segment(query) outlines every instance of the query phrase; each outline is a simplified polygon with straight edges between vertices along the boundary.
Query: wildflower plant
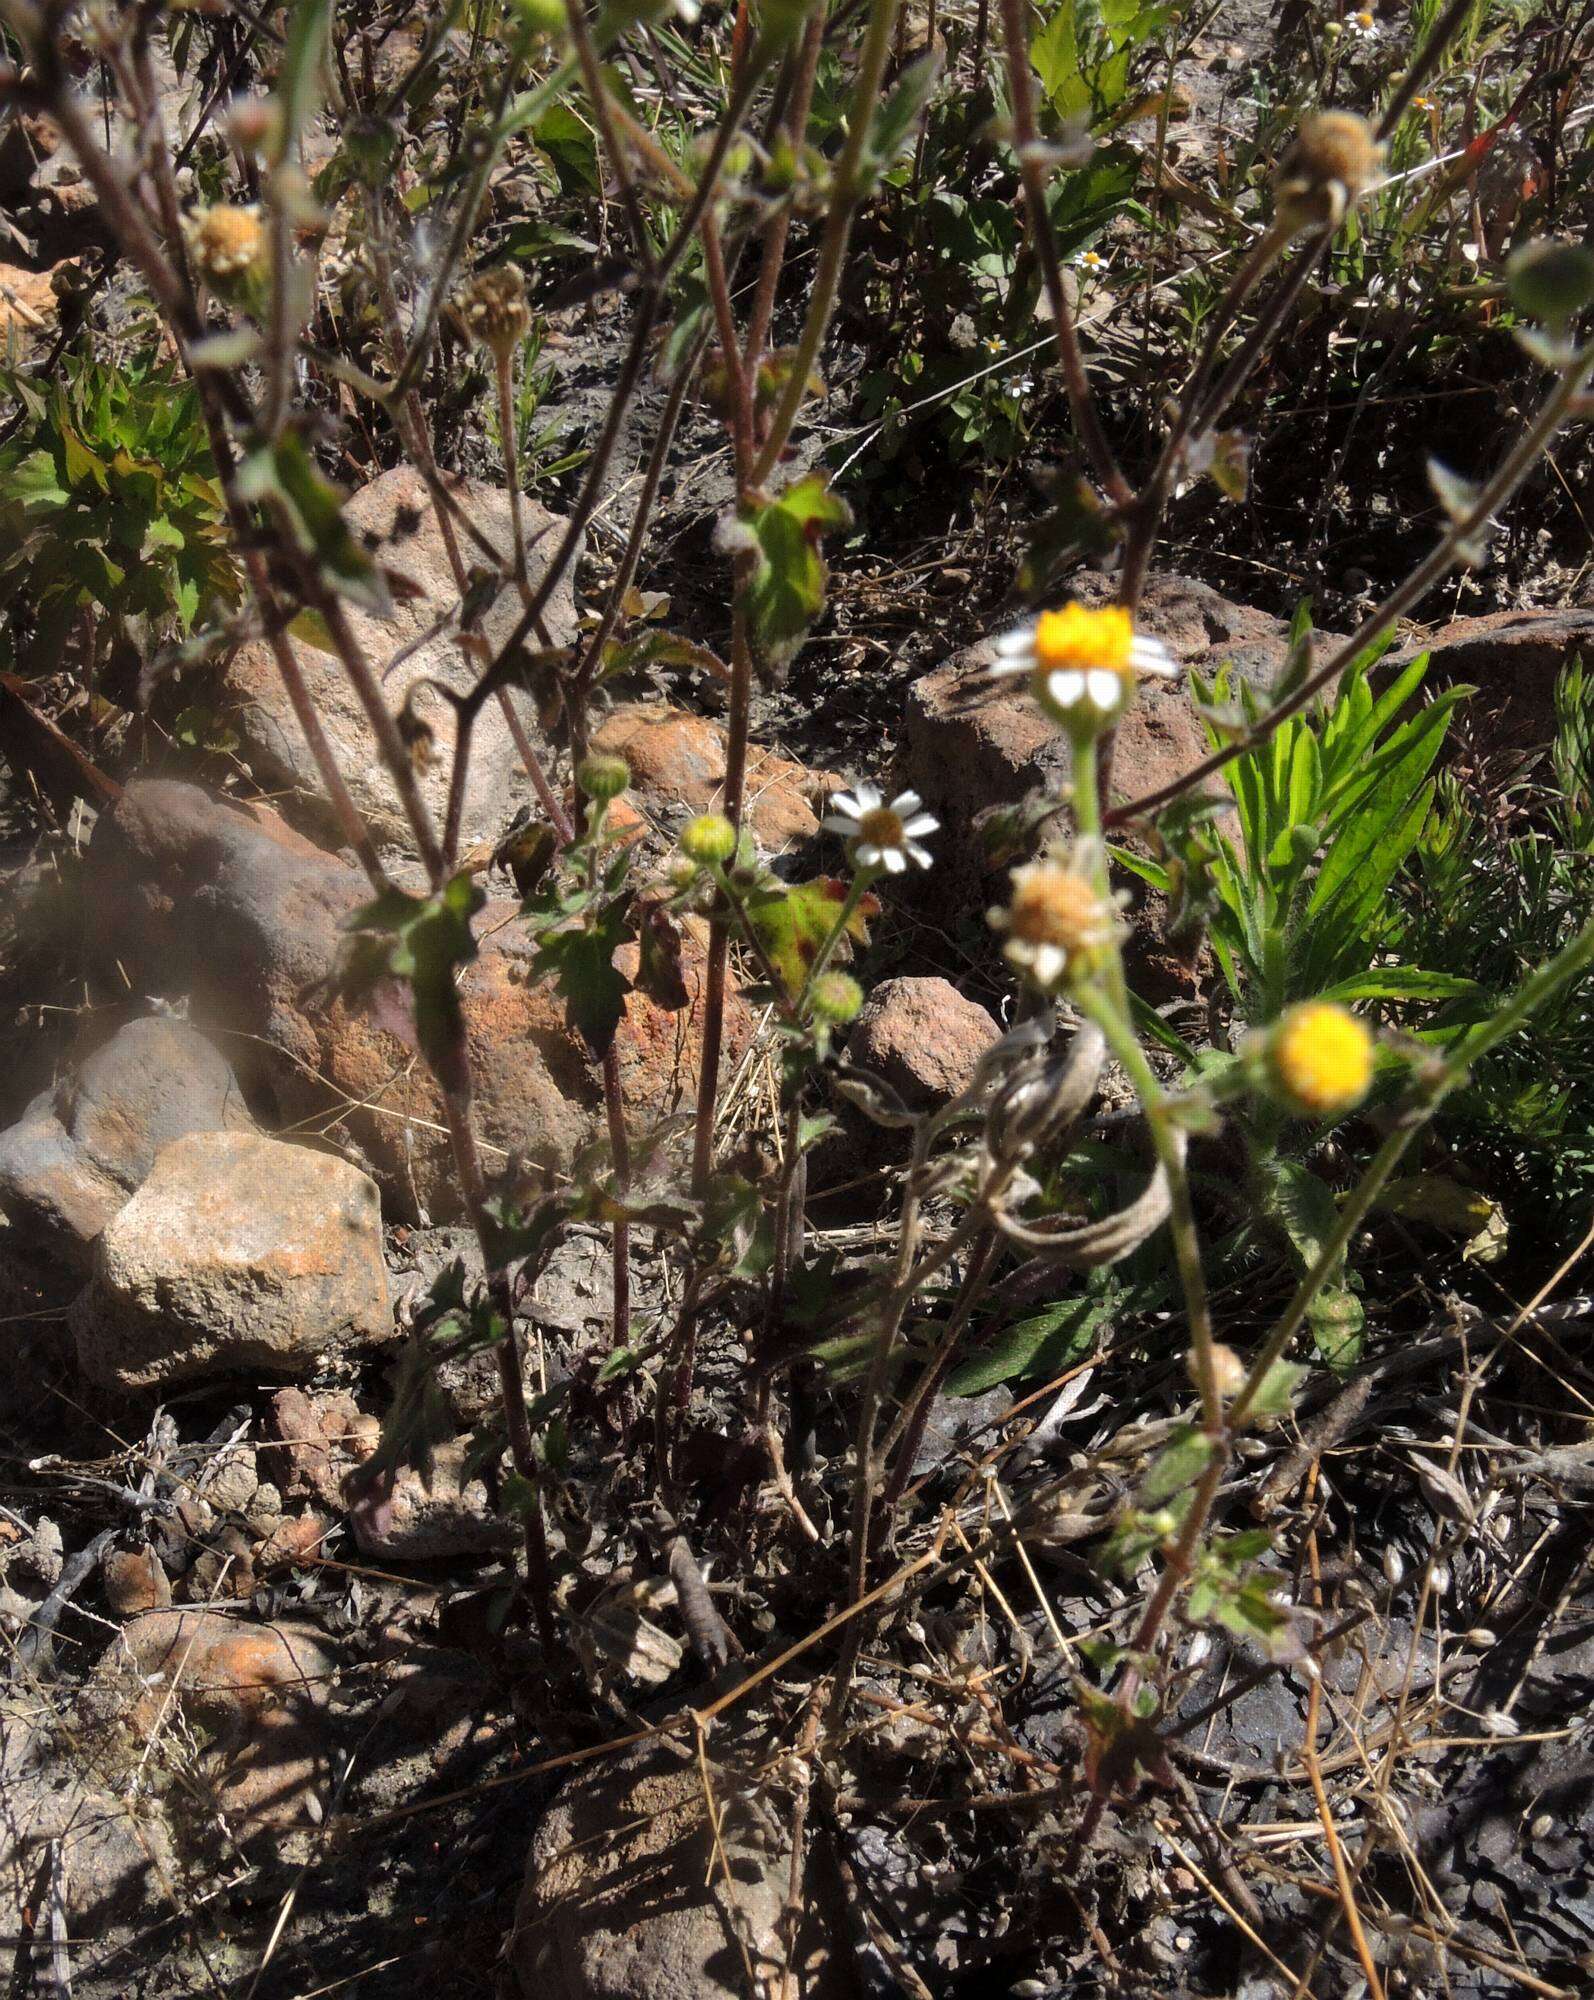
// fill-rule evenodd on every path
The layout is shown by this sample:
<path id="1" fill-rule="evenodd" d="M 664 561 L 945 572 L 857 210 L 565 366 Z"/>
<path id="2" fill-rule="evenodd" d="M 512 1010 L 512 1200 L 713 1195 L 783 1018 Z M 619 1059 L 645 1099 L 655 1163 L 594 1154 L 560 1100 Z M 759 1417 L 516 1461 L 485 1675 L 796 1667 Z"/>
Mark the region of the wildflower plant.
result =
<path id="1" fill-rule="evenodd" d="M 109 64 L 141 140 L 136 176 L 106 147 L 73 84 L 48 7 L 0 0 L 16 49 L 0 89 L 57 124 L 183 370 L 92 385 L 94 414 L 141 433 L 101 452 L 62 393 L 17 380 L 27 419 L 2 462 L 19 561 L 40 565 L 49 617 L 154 615 L 137 590 L 157 570 L 184 630 L 213 611 L 218 644 L 254 638 L 269 652 L 370 895 L 349 925 L 344 997 L 385 1010 L 433 1078 L 483 1281 L 447 1272 L 420 1313 L 379 1475 L 428 1449 L 426 1378 L 442 1357 L 491 1354 L 502 1402 L 480 1445 L 523 1544 L 518 1577 L 556 1717 L 582 1655 L 570 1608 L 588 1577 L 566 1519 L 574 1402 L 640 1463 L 704 1666 L 728 1667 L 690 1541 L 712 1535 L 727 1567 L 789 1537 L 826 1608 L 809 1646 L 827 1681 L 807 1742 L 846 1757 L 858 1659 L 906 1590 L 926 1588 L 955 1524 L 969 1575 L 1022 1543 L 1022 1528 L 958 1506 L 900 1570 L 891 1567 L 931 1409 L 999 1291 L 1055 1284 L 1097 1314 L 1154 1265 L 1180 1403 L 1137 1477 L 1083 1537 L 1098 1575 L 1115 1577 L 1114 1641 L 1076 1690 L 1087 1798 L 1071 1829 L 1076 1871 L 1108 1807 L 1172 1767 L 1164 1727 L 1176 1630 L 1219 1626 L 1275 1660 L 1301 1660 L 1312 1636 L 1265 1524 L 1235 1531 L 1225 1511 L 1254 1430 L 1288 1417 L 1305 1365 L 1298 1346 L 1415 1137 L 1480 1064 L 1594 963 L 1587 924 L 1484 1007 L 1463 975 L 1406 961 L 1384 898 L 1430 822 L 1434 764 L 1457 692 L 1418 706 L 1423 664 L 1371 679 L 1400 619 L 1467 560 L 1586 397 L 1594 350 L 1582 336 L 1594 282 L 1586 251 L 1513 259 L 1502 293 L 1544 388 L 1498 467 L 1473 481 L 1436 468 L 1434 545 L 1343 641 L 1320 647 L 1304 619 L 1273 689 L 1189 682 L 1210 746 L 1198 768 L 1137 799 L 1114 790 L 1114 744 L 1145 683 L 1175 684 L 1182 669 L 1145 618 L 1145 581 L 1181 481 L 1244 485 L 1235 409 L 1385 170 L 1386 146 L 1470 9 L 1445 8 L 1408 55 L 1376 125 L 1344 109 L 1309 110 L 1255 189 L 1261 207 L 1130 461 L 1097 391 L 1070 264 L 1111 282 L 1095 240 L 1136 182 L 1113 138 L 1165 24 L 1162 9 L 979 10 L 980 134 L 1015 195 L 954 216 L 982 247 L 960 290 L 1046 299 L 1045 351 L 1075 450 L 1035 531 L 990 673 L 1025 689 L 1066 750 L 982 930 L 1010 1024 L 949 1103 L 926 1112 L 852 1054 L 877 931 L 952 874 L 953 829 L 878 771 L 828 801 L 837 871 L 800 878 L 759 848 L 748 787 L 756 691 L 779 683 L 830 608 L 833 551 L 865 532 L 804 438 L 850 287 L 884 286 L 868 236 L 967 108 L 934 49 L 903 62 L 896 0 L 831 11 L 796 0 L 697 20 L 695 7 L 517 4 L 473 12 L 470 107 L 428 172 L 396 175 L 381 121 L 347 120 L 313 186 L 299 168 L 308 125 L 352 86 L 328 0 L 285 10 L 270 102 L 239 139 L 260 197 L 184 215 L 143 29 Z M 482 1139 L 460 983 L 478 955 L 488 900 L 462 828 L 474 733 L 491 711 L 512 731 L 537 808 L 504 842 L 526 977 L 547 990 L 601 1093 L 601 1127 L 563 1178 L 496 1173 Z M 458 599 L 449 624 L 467 668 L 440 811 L 419 784 L 411 688 L 387 687 L 348 613 L 385 609 L 397 584 L 345 518 L 332 411 L 348 411 L 423 478 Z M 1298 1281 L 1263 1325 L 1223 1323 L 1197 1149 L 1234 1140 L 1303 1186 L 1286 1128 L 1338 1133 L 1350 1164 L 1298 1237 Z M 545 301 L 611 318 L 620 332 L 615 384 L 557 526 L 532 555 L 524 522 L 515 372 Z M 637 809 L 628 763 L 602 750 L 602 708 L 620 674 L 648 666 L 712 677 L 726 710 L 720 796 L 670 832 Z M 698 635 L 667 630 L 636 589 L 687 416 L 712 426 L 728 479 Z M 1133 994 L 1127 876 L 1153 883 L 1219 964 L 1226 1044 L 1193 1046 Z M 809 1228 L 808 1165 L 855 1111 L 899 1145 L 884 1252 L 846 1274 Z M 511 544 L 458 517 L 438 461 L 453 337 L 491 359 Z M 608 1334 L 560 1386 L 527 1372 L 527 1318 L 555 1249 L 578 1228 L 609 1250 Z M 305 682 L 299 640 L 331 658 L 355 695 L 408 830 L 402 869 L 362 820 Z M 500 240 L 492 205 L 507 163 L 553 177 L 585 172 L 604 244 Z M 627 1106 L 621 1027 L 641 998 L 672 1020 L 682 1109 L 641 1132 Z M 701 1505 L 688 1473 L 706 1327 L 740 1357 L 724 1493 Z M 1109 1075 L 1132 1137 L 1102 1200 L 1080 1200 L 1069 1162 Z M 693 64 L 705 129 L 666 131 L 619 80 L 626 65 Z M 379 110 L 432 113 L 456 30 L 426 28 Z M 546 614 L 601 516 L 606 532 L 576 637 L 553 644 Z M 830 1513 L 815 1501 L 814 1382 L 828 1360 L 837 1421 Z M 331 281 L 311 254 L 338 226 L 361 344 L 334 344 Z M 38 524 L 93 514 L 103 499 L 115 527 L 44 547 Z M 643 1230 L 667 1275 L 643 1307 L 630 1252 Z M 1080 603 L 1069 583 L 1087 556 L 1110 574 L 1112 603 Z M 514 621 L 490 646 L 482 612 L 502 596 Z M 1443 1038 L 1401 1008 L 1455 1007 Z"/>

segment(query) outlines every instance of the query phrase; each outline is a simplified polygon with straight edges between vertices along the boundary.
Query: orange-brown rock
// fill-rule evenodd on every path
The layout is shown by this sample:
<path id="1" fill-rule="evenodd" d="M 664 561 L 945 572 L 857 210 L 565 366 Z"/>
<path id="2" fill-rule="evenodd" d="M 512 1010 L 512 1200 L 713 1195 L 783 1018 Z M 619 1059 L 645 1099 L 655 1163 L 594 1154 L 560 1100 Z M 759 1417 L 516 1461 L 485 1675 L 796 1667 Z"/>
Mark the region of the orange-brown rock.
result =
<path id="1" fill-rule="evenodd" d="M 961 994 L 944 978 L 907 976 L 886 980 L 872 990 L 847 1040 L 847 1059 L 880 1075 L 911 1110 L 922 1111 L 940 1108 L 972 1084 L 980 1059 L 1001 1036 L 1001 1028 L 985 1007 Z"/>
<path id="2" fill-rule="evenodd" d="M 327 1740 L 321 1716 L 337 1665 L 322 1638 L 308 1628 L 287 1624 L 265 1625 L 206 1609 L 152 1611 L 129 1622 L 104 1664 L 96 1705 L 103 1709 L 123 1692 L 118 1721 L 145 1741 L 180 1725 L 210 1744 L 205 1766 L 221 1810 L 241 1834 L 299 1823 L 311 1814 L 307 1796 L 325 1781 Z"/>
<path id="3" fill-rule="evenodd" d="M 152 1550 L 145 1549 L 134 1551 L 110 1551 L 102 1561 L 102 1580 L 107 1603 L 116 1616 L 127 1617 L 166 1607 L 171 1603 L 171 1589 L 165 1570 Z"/>
<path id="4" fill-rule="evenodd" d="M 657 813 L 679 816 L 720 808 L 726 768 L 725 730 L 710 720 L 666 704 L 636 704 L 618 708 L 605 721 L 593 740 L 596 750 L 624 756 L 632 769 L 634 794 Z M 750 750 L 746 789 L 747 822 L 764 848 L 774 852 L 811 837 L 817 830 L 824 797 L 840 781 L 755 747 Z"/>
<path id="5" fill-rule="evenodd" d="M 1390 656 L 1394 665 L 1425 651 L 1432 655 L 1427 683 L 1435 688 L 1458 682 L 1471 683 L 1479 692 L 1463 714 L 1482 752 L 1519 752 L 1540 747 L 1552 738 L 1555 728 L 1554 688 L 1561 671 L 1575 655 L 1594 662 L 1594 607 L 1507 610 L 1453 621 L 1427 637 L 1408 642 Z"/>
<path id="6" fill-rule="evenodd" d="M 900 760 L 902 775 L 946 821 L 935 842 L 942 860 L 970 861 L 969 833 L 976 816 L 991 806 L 1009 805 L 1042 786 L 1061 794 L 1069 779 L 1068 738 L 1042 715 L 1020 682 L 990 679 L 995 644 L 982 641 L 922 677 L 910 688 Z M 1265 613 L 1231 603 L 1207 586 L 1180 577 L 1161 574 L 1148 583 L 1139 622 L 1145 632 L 1162 640 L 1182 666 L 1209 676 L 1229 662 L 1249 684 L 1266 688 L 1280 671 L 1288 654 L 1288 626 Z M 1113 776 L 1115 800 L 1131 800 L 1182 776 L 1207 754 L 1208 744 L 1184 684 L 1148 682 L 1118 728 Z M 1099 579 L 1087 579 L 1080 587 L 1080 596 L 1098 599 L 1107 594 Z"/>

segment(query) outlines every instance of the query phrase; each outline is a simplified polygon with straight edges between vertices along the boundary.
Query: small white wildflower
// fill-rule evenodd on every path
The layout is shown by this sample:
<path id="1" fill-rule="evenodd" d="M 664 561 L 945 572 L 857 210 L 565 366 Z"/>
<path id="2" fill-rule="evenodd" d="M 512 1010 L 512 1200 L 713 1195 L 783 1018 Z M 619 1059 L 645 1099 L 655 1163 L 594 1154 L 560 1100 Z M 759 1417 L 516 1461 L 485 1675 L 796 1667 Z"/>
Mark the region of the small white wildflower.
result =
<path id="1" fill-rule="evenodd" d="M 932 855 L 921 843 L 922 837 L 938 829 L 939 821 L 922 810 L 922 799 L 913 791 L 902 792 L 887 804 L 877 787 L 859 783 L 852 792 L 839 792 L 830 800 L 831 810 L 821 823 L 826 830 L 837 833 L 852 843 L 855 862 L 863 869 L 899 874 L 906 871 L 910 861 L 925 869 L 931 865 Z"/>
<path id="2" fill-rule="evenodd" d="M 1008 905 L 989 908 L 986 921 L 1004 937 L 1002 953 L 1013 970 L 1043 992 L 1051 992 L 1116 937 L 1118 902 L 1101 895 L 1087 870 L 1094 856 L 1082 846 L 1071 860 L 1048 856 L 1009 871 L 1012 889 Z"/>
<path id="3" fill-rule="evenodd" d="M 1024 675 L 1030 679 L 1032 693 L 1051 719 L 1072 730 L 1096 728 L 1116 718 L 1130 700 L 1136 680 L 1142 677 L 1176 678 L 1180 670 L 1162 643 L 1134 632 L 1131 614 L 1120 605 L 1093 609 L 1075 602 L 1055 611 L 1044 611 L 1031 623 L 1006 634 L 996 641 L 997 658 L 989 671 L 996 676 Z"/>

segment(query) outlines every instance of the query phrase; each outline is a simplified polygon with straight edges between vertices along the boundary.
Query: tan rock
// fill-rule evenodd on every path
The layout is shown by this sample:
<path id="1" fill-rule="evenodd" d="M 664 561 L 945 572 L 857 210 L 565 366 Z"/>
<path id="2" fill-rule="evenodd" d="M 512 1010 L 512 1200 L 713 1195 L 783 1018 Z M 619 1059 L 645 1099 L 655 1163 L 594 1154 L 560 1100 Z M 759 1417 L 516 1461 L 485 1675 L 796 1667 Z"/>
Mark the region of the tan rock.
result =
<path id="1" fill-rule="evenodd" d="M 60 303 L 59 285 L 68 284 L 77 267 L 71 260 L 65 260 L 50 270 L 39 272 L 8 264 L 0 264 L 0 354 L 13 331 L 21 347 L 26 348 L 32 340 L 52 334 L 59 319 Z"/>
<path id="2" fill-rule="evenodd" d="M 73 1314 L 80 1364 L 94 1380 L 126 1389 L 205 1377 L 242 1368 L 300 1373 L 330 1352 L 393 1338 L 377 1188 L 366 1175 L 337 1157 L 255 1134 L 201 1132 L 163 1147 L 145 1184 L 98 1239 L 91 1285 Z"/>
<path id="3" fill-rule="evenodd" d="M 17 1246 L 40 1249 L 75 1267 L 86 1268 L 94 1239 L 147 1177 L 160 1146 L 190 1131 L 255 1129 L 233 1071 L 215 1047 L 183 1022 L 154 1017 L 130 1022 L 31 1104 L 17 1123 L 0 1134 L 0 1205 L 22 1236 Z"/>
<path id="4" fill-rule="evenodd" d="M 694 1758 L 671 1746 L 647 1746 L 604 1761 L 572 1779 L 543 1818 L 534 1837 L 507 1955 L 526 2000 L 740 2000 L 749 1992 L 743 1950 L 754 1967 L 754 1991 L 784 1991 L 795 2000 L 827 2000 L 851 1989 L 824 1937 L 828 1925 L 815 1897 L 804 1898 L 805 1918 L 790 1954 L 779 1934 L 790 1876 L 790 1841 L 783 1843 L 777 1808 L 766 1837 L 742 1815 L 727 1815 L 721 1833 L 726 1866 L 715 1866 L 702 1778 Z M 722 1772 L 715 1787 L 723 1800 L 735 1789 Z M 792 1976 L 782 1989 L 779 1976 L 790 1958 Z"/>
<path id="5" fill-rule="evenodd" d="M 426 681 L 464 693 L 478 676 L 447 629 L 433 635 L 432 629 L 458 606 L 459 592 L 424 479 L 411 467 L 397 467 L 349 497 L 343 514 L 351 532 L 381 565 L 402 577 L 390 617 L 381 619 L 351 605 L 349 622 L 394 714 L 402 710 L 408 689 L 419 688 L 415 712 L 434 732 L 434 757 L 419 786 L 439 827 L 444 816 L 453 754 L 454 710 Z M 232 720 L 257 778 L 292 791 L 289 810 L 323 830 L 334 826 L 321 781 L 284 692 L 270 647 L 258 641 L 242 647 L 229 664 L 222 684 Z M 407 825 L 358 698 L 338 658 L 301 640 L 294 643 L 301 671 L 354 800 L 381 841 L 409 845 Z M 465 845 L 499 834 L 518 807 L 534 797 L 499 706 L 489 702 L 473 729 L 462 831 Z M 454 489 L 465 515 L 507 559 L 512 539 L 507 497 L 498 485 L 465 481 Z M 563 522 L 529 499 L 524 502 L 532 582 L 539 580 L 563 530 Z M 514 629 L 523 608 L 517 593 L 506 587 L 481 622 L 482 634 L 494 648 Z M 553 643 L 568 643 L 575 629 L 569 570 L 544 614 Z M 481 549 L 456 529 L 466 571 L 487 561 Z M 541 745 L 535 716 L 524 694 L 514 698 L 533 738 Z"/>

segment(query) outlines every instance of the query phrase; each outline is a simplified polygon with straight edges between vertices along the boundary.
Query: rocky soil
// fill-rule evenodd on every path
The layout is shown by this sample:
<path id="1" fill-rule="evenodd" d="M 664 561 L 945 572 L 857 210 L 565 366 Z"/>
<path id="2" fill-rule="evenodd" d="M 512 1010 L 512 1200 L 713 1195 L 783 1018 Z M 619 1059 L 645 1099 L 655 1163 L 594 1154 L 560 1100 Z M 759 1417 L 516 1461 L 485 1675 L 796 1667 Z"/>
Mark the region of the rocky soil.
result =
<path id="1" fill-rule="evenodd" d="M 1406 1859 L 1429 1887 L 1375 1942 L 1393 1993 L 1505 1993 L 1524 1964 L 1545 1993 L 1587 1992 L 1594 1977 L 1594 1770 L 1582 1721 L 1594 1688 L 1587 1456 L 1533 1457 L 1505 1395 L 1483 1410 L 1502 1463 L 1486 1525 L 1420 1598 L 1411 1581 L 1434 1546 L 1475 1520 L 1467 1480 L 1412 1473 L 1512 1309 L 1400 1293 L 1350 1412 L 1323 1383 L 1346 1455 L 1315 1491 L 1326 1575 L 1352 1602 L 1319 1689 L 1223 1643 L 1186 1657 L 1180 1755 L 1152 1805 L 1108 1833 L 1078 1895 L 1066 1885 L 1079 1747 L 1063 1721 L 1083 1636 L 1117 1603 L 1072 1551 L 1169 1426 L 1186 1390 L 1169 1367 L 1138 1362 L 1106 1386 L 1112 1341 L 1043 1405 L 942 1397 L 914 1475 L 931 1498 L 1023 1507 L 1045 1477 L 1049 1511 L 1001 1581 L 936 1568 L 865 1669 L 849 1763 L 812 1758 L 821 1654 L 796 1653 L 824 1615 L 849 1493 L 839 1428 L 822 1390 L 806 1490 L 818 1546 L 780 1539 L 758 1449 L 726 1429 L 746 1351 L 728 1329 L 700 1357 L 709 1408 L 691 1441 L 689 1497 L 734 1649 L 706 1659 L 676 1589 L 674 1524 L 658 1522 L 592 1378 L 615 1338 L 602 1233 L 576 1234 L 523 1310 L 530 1395 L 569 1387 L 571 1496 L 554 1528 L 584 1672 L 553 1682 L 510 1602 L 518 1539 L 484 1430 L 497 1393 L 482 1355 L 440 1372 L 424 1461 L 376 1477 L 403 1344 L 428 1285 L 454 1260 L 473 1266 L 438 1097 L 395 1011 L 336 995 L 345 922 L 366 898 L 264 653 L 244 647 L 212 693 L 239 742 L 225 767 L 168 753 L 93 784 L 35 715 L 2 708 L 6 1067 L 0 1079 L 0 1924 L 14 1996 L 483 1996 L 528 2000 L 711 2000 L 763 1990 L 794 1996 L 1286 1993 L 1269 1942 L 1315 1937 L 1325 1897 L 1317 1800 L 1292 1758 L 1310 1701 L 1332 1713 L 1332 1827 L 1396 1905 Z M 859 775 L 911 783 L 944 822 L 930 885 L 886 911 L 847 1057 L 920 1109 L 955 1097 L 1000 1029 L 1007 990 L 981 916 L 998 885 L 978 836 L 992 813 L 1066 774 L 1055 732 L 983 669 L 996 594 L 935 576 L 898 594 L 867 657 L 842 647 L 761 698 L 749 823 L 780 869 L 810 875 L 838 858 L 819 822 L 827 792 Z M 530 799 L 508 722 L 493 710 L 477 733 L 464 824 L 488 900 L 462 990 L 484 1150 L 498 1179 L 523 1188 L 558 1179 L 604 1127 L 602 1075 L 529 965 L 501 843 Z M 104 234 L 48 127 L 14 118 L 0 137 L 0 331 L 47 342 Z M 1542 744 L 1559 667 L 1594 646 L 1594 608 L 1526 605 L 1410 629 L 1400 651 L 1433 647 L 1436 677 L 1472 683 L 1495 749 Z M 449 571 L 421 480 L 401 464 L 354 492 L 349 522 L 406 583 L 391 621 L 359 614 L 360 637 L 394 680 L 462 685 Z M 638 848 L 657 861 L 685 817 L 715 803 L 726 756 L 712 685 L 684 674 L 609 713 L 597 743 L 628 757 Z M 1171 568 L 1153 578 L 1145 622 L 1184 666 L 1268 685 L 1285 657 L 1286 622 Z M 631 993 L 618 1039 L 621 1094 L 634 1131 L 692 1104 L 703 946 L 688 935 L 680 1012 Z M 816 1155 L 813 1204 L 839 1260 L 876 1255 L 902 1149 L 837 1106 L 842 1130 Z M 1186 771 L 1206 746 L 1182 685 L 1142 701 L 1118 743 L 1116 786 L 1130 798 Z M 357 800 L 395 856 L 403 829 L 363 718 L 322 652 L 300 658 Z M 1524 1405 L 1588 1408 L 1587 1301 L 1545 1304 L 1517 1387 Z M 1136 954 L 1152 997 L 1202 1005 L 1205 981 L 1138 903 Z M 753 1096 L 774 1058 L 754 1007 L 732 1000 L 726 1067 Z M 1397 1719 L 1424 1732 L 1401 1796 L 1366 1775 Z M 706 534 L 712 484 L 694 481 L 686 439 L 669 517 Z M 458 508 L 490 537 L 509 532 L 499 489 L 462 475 Z M 843 569 L 836 638 L 871 637 L 869 578 Z M 446 773 L 451 710 L 433 697 L 433 801 Z M 647 1240 L 636 1245 L 638 1311 L 663 1300 Z M 561 637 L 587 608 L 568 584 L 547 613 Z M 676 542 L 674 587 L 691 604 L 694 545 Z M 71 807 L 41 834 L 36 799 L 64 786 Z M 1057 1497 L 1057 1480 L 1087 1460 L 1109 1475 Z M 1221 114 L 1209 67 L 1195 123 Z"/>

